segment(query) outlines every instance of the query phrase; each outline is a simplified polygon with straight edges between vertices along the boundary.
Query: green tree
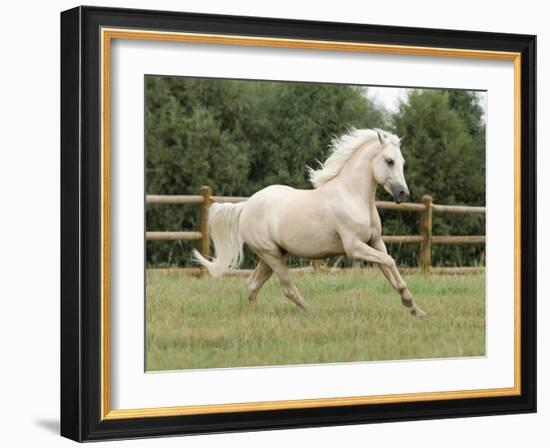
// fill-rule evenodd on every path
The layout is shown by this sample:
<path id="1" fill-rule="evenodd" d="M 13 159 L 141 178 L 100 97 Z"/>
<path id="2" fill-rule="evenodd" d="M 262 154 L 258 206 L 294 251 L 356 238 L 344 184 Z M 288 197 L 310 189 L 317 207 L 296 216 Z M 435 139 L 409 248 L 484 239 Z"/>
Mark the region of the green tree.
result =
<path id="1" fill-rule="evenodd" d="M 340 135 L 348 130 L 350 126 L 361 127 L 384 126 L 384 115 L 369 102 L 361 89 L 349 86 L 293 83 L 268 83 L 262 91 L 262 99 L 258 105 L 261 109 L 256 112 L 263 118 L 253 123 L 257 127 L 255 131 L 247 134 L 248 139 L 255 142 L 251 149 L 250 193 L 271 184 L 285 184 L 300 188 L 310 188 L 306 173 L 306 166 L 315 166 L 318 160 L 324 160 L 327 156 L 329 143 L 334 136 Z"/>
<path id="2" fill-rule="evenodd" d="M 393 117 L 394 132 L 404 136 L 402 152 L 406 160 L 406 178 L 414 194 L 412 200 L 419 200 L 423 194 L 431 195 L 436 203 L 446 204 L 485 205 L 485 127 L 482 120 L 482 111 L 474 93 L 466 91 L 428 90 L 413 90 L 401 104 L 399 110 Z M 433 225 L 433 231 L 435 235 L 456 234 L 484 234 L 484 218 L 473 215 L 463 215 L 447 216 L 435 215 Z M 443 246 L 434 248 L 434 259 L 437 264 L 465 264 L 478 262 L 483 259 L 483 248 L 475 246 Z M 386 230 L 413 233 L 418 227 L 418 216 L 402 215 L 385 220 Z M 410 262 L 415 262 L 412 249 L 402 248 L 403 258 Z"/>
<path id="3" fill-rule="evenodd" d="M 404 135 L 403 152 L 407 162 L 405 173 L 415 201 L 429 193 L 437 203 L 479 205 L 485 204 L 485 127 L 476 93 L 456 90 L 412 90 L 393 117 L 375 106 L 367 97 L 365 88 L 341 85 L 285 82 L 223 80 L 148 76 L 146 82 L 146 194 L 196 194 L 202 184 L 211 185 L 216 194 L 247 196 L 268 185 L 285 184 L 300 188 L 310 188 L 305 168 L 327 158 L 329 140 L 347 131 L 352 126 L 359 128 L 390 128 L 399 135 Z M 184 230 L 197 228 L 197 208 L 190 206 L 147 206 L 147 230 Z M 148 242 L 147 262 L 152 265 L 188 265 L 191 242 Z M 478 217 L 466 215 L 449 217 L 435 216 L 434 234 L 484 234 L 484 221 Z M 441 264 L 465 264 L 478 262 L 484 256 L 482 247 L 455 246 L 434 248 L 434 260 Z M 383 211 L 384 234 L 416 234 L 418 230 L 418 215 Z M 390 248 L 400 263 L 416 264 L 417 247 L 405 245 Z M 247 255 L 247 267 L 253 264 L 252 256 Z"/>
<path id="4" fill-rule="evenodd" d="M 270 184 L 281 183 L 300 188 L 311 188 L 306 178 L 306 165 L 314 165 L 325 158 L 331 138 L 344 132 L 350 127 L 375 127 L 384 125 L 385 115 L 371 104 L 362 88 L 346 86 L 279 82 L 219 80 L 150 76 L 146 80 L 146 194 L 197 194 L 201 185 L 209 184 L 217 195 L 249 195 Z M 192 207 L 170 206 L 147 206 L 147 230 L 176 230 L 197 228 L 197 209 Z M 184 264 L 188 263 L 190 244 L 182 242 L 149 242 L 147 246 L 147 260 L 150 265 L 169 264 Z"/>

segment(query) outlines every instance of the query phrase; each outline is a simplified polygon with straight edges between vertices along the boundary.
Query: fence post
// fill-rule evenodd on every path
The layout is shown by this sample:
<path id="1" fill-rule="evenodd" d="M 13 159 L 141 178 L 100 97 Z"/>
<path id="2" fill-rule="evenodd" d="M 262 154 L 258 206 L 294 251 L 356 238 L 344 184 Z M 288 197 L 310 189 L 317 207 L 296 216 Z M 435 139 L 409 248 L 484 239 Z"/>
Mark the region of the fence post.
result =
<path id="1" fill-rule="evenodd" d="M 318 259 L 313 259 L 311 262 L 311 264 L 314 270 L 314 272 L 320 272 L 322 269 L 322 260 Z"/>
<path id="2" fill-rule="evenodd" d="M 199 244 L 199 252 L 205 257 L 210 257 L 210 241 L 208 227 L 208 222 L 209 208 L 212 202 L 212 190 L 210 186 L 202 186 L 200 189 L 200 194 L 203 198 L 202 204 L 200 205 L 199 230 L 202 234 L 202 238 Z"/>
<path id="3" fill-rule="evenodd" d="M 428 195 L 424 195 L 421 200 L 425 206 L 425 210 L 422 212 L 420 222 L 420 235 L 424 238 L 420 248 L 420 255 L 419 259 L 420 267 L 423 271 L 429 271 L 431 267 L 432 243 L 432 226 L 433 202 L 432 197 Z"/>

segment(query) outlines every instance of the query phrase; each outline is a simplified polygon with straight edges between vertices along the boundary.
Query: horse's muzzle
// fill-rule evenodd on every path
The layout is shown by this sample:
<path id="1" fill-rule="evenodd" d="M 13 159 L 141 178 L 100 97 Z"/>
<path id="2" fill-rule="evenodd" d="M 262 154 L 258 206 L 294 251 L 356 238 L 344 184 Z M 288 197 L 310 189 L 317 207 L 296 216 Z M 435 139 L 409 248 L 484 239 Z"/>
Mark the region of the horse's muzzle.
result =
<path id="1" fill-rule="evenodd" d="M 400 184 L 393 184 L 391 187 L 392 194 L 395 202 L 399 204 L 400 203 L 404 202 L 409 196 L 409 191 L 407 187 Z"/>

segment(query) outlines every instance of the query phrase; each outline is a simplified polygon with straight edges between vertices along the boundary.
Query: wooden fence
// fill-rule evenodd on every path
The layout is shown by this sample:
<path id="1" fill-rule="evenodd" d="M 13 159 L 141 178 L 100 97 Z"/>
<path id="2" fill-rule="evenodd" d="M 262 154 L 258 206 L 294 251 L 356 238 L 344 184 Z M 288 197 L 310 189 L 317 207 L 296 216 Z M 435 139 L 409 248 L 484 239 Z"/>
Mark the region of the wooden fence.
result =
<path id="1" fill-rule="evenodd" d="M 477 206 L 463 206 L 434 204 L 431 197 L 427 195 L 422 197 L 421 203 L 404 203 L 400 204 L 386 201 L 377 201 L 376 205 L 378 209 L 392 210 L 421 213 L 421 216 L 418 235 L 383 235 L 382 239 L 387 243 L 420 243 L 419 267 L 428 271 L 431 267 L 432 245 L 437 244 L 449 245 L 462 244 L 484 244 L 486 240 L 485 235 L 465 236 L 440 236 L 432 235 L 432 218 L 434 213 L 465 214 L 486 214 L 486 208 Z M 146 237 L 147 241 L 172 240 L 195 240 L 200 241 L 198 249 L 203 256 L 210 256 L 210 242 L 208 230 L 208 208 L 214 202 L 227 202 L 236 203 L 246 201 L 248 197 L 214 196 L 210 186 L 202 186 L 199 195 L 146 195 L 146 204 L 166 204 L 175 205 L 192 204 L 200 207 L 199 229 L 192 231 L 146 231 Z"/>

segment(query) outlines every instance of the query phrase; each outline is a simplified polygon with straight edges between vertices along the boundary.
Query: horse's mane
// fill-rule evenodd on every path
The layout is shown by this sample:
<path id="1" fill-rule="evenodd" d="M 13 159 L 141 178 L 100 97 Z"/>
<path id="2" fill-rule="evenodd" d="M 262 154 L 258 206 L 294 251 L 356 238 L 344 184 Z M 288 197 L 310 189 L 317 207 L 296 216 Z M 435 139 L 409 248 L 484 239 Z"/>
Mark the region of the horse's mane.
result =
<path id="1" fill-rule="evenodd" d="M 352 157 L 356 150 L 371 140 L 378 139 L 378 132 L 386 139 L 396 144 L 399 144 L 399 138 L 394 135 L 378 129 L 361 129 L 351 128 L 348 132 L 340 137 L 335 137 L 330 144 L 330 154 L 324 163 L 319 162 L 321 166 L 319 169 L 315 170 L 310 167 L 307 167 L 309 179 L 315 189 L 316 188 L 323 185 L 337 176 L 341 171 L 346 163 Z"/>

